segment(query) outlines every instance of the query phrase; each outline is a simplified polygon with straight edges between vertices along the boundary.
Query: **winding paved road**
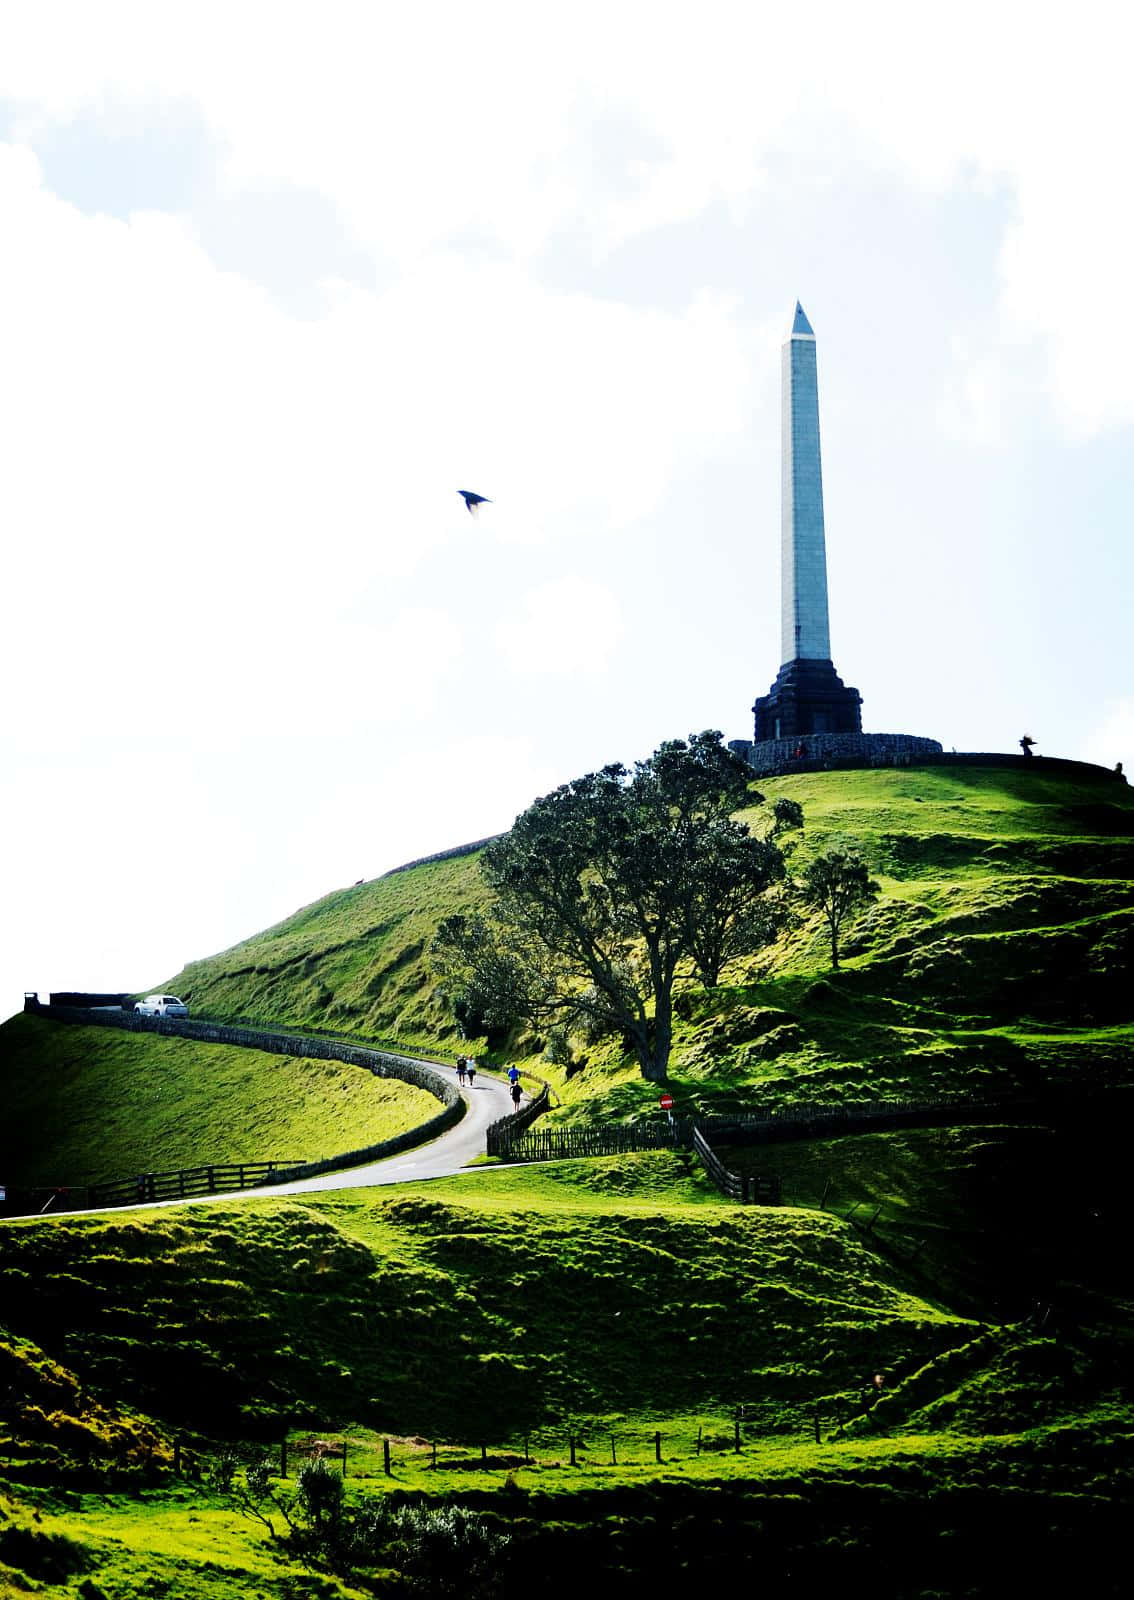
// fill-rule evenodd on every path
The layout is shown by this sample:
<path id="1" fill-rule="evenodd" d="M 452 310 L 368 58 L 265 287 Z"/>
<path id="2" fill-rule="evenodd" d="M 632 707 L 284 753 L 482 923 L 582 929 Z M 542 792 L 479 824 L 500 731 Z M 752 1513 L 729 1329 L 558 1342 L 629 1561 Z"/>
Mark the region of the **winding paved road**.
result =
<path id="1" fill-rule="evenodd" d="M 484 1153 L 487 1126 L 513 1110 L 509 1089 L 504 1081 L 478 1070 L 476 1086 L 459 1090 L 468 1110 L 460 1122 L 431 1142 L 380 1160 L 287 1183 L 123 1206 L 102 1207 L 53 1213 L 66 1218 L 191 1205 L 227 1204 L 251 1198 L 267 1198 L 317 1191 L 329 1191 L 427 1180 L 452 1175 L 466 1167 L 474 1156 Z M 21 1221 L 27 1217 L 16 1217 L 2 1220 Z"/>
<path id="2" fill-rule="evenodd" d="M 381 1159 L 287 1182 L 205 1195 L 189 1196 L 124 1205 L 104 1205 L 52 1213 L 63 1216 L 103 1214 L 107 1211 L 144 1210 L 176 1205 L 228 1202 L 249 1197 L 266 1197 L 427 1180 L 455 1174 L 485 1151 L 487 1126 L 513 1111 L 509 1084 L 495 1075 L 478 1070 L 475 1088 L 457 1085 L 454 1070 L 433 1060 L 403 1059 L 441 1078 L 451 1077 L 467 1109 L 460 1121 L 431 1141 Z M 160 1021 L 148 1024 L 144 1031 L 171 1032 L 208 1041 L 209 1032 L 222 1025 L 187 1022 L 163 1025 Z M 224 1041 L 270 1049 L 284 1037 L 295 1043 L 302 1036 L 278 1034 L 268 1043 L 255 1030 L 246 1038 L 228 1038 Z M 334 1041 L 365 1052 L 372 1047 L 341 1039 Z M 97 1020 L 110 1027 L 119 1025 L 105 1015 Z M 225 1028 L 226 1035 L 243 1034 L 246 1029 Z M 388 1051 L 377 1052 L 388 1060 L 399 1059 Z M 131 1019 L 131 1028 L 138 1029 L 138 1019 Z"/>
<path id="3" fill-rule="evenodd" d="M 461 1121 L 430 1143 L 356 1168 L 336 1171 L 293 1182 L 206 1197 L 210 1199 L 287 1194 L 416 1181 L 451 1175 L 469 1164 L 471 1158 L 485 1151 L 485 1132 L 489 1124 L 510 1113 L 512 1105 L 508 1084 L 479 1070 L 475 1087 L 460 1089 L 468 1110 Z"/>

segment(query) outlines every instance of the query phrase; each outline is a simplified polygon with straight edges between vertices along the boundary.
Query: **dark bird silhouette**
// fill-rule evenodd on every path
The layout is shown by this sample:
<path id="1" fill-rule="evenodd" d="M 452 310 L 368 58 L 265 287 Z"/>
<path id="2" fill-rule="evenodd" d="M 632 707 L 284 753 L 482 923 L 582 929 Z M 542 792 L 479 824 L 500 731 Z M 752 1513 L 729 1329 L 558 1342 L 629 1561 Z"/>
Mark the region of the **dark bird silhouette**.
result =
<path id="1" fill-rule="evenodd" d="M 488 498 L 471 491 L 459 490 L 458 493 L 464 500 L 469 513 L 476 516 L 481 505 L 494 503 Z"/>

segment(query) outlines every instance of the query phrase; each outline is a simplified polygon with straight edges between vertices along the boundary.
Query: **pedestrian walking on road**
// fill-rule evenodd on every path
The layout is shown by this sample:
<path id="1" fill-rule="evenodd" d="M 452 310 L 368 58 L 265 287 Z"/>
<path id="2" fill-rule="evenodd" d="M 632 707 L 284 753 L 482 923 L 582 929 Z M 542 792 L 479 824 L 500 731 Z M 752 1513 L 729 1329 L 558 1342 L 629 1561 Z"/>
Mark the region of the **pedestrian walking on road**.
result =
<path id="1" fill-rule="evenodd" d="M 510 1084 L 514 1085 L 518 1083 L 520 1076 L 519 1070 L 514 1064 L 509 1067 L 507 1075 Z"/>
<path id="2" fill-rule="evenodd" d="M 456 1071 L 459 1083 L 463 1086 L 466 1080 L 466 1069 L 467 1067 L 466 1058 L 462 1056 L 457 1058 Z"/>
<path id="3" fill-rule="evenodd" d="M 476 1070 L 474 1061 L 470 1059 L 467 1064 L 466 1068 L 468 1083 L 470 1089 L 475 1086 Z"/>
<path id="4" fill-rule="evenodd" d="M 514 1113 L 519 1111 L 522 1095 L 522 1089 L 519 1081 L 514 1081 L 511 1086 L 511 1093 L 514 1109 Z"/>

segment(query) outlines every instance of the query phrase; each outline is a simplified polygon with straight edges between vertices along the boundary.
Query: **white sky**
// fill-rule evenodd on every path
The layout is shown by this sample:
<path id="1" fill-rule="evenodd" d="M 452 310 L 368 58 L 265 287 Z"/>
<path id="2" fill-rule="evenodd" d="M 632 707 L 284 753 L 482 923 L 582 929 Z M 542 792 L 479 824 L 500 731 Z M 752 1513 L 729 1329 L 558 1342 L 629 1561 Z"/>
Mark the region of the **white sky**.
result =
<path id="1" fill-rule="evenodd" d="M 0 1015 L 19 1007 L 23 988 L 144 988 L 340 885 L 503 827 L 540 792 L 583 771 L 709 725 L 743 738 L 779 664 L 779 351 L 798 295 L 818 333 L 833 655 L 871 730 L 928 734 L 960 749 L 1010 749 L 1029 730 L 1040 753 L 1134 761 L 1130 596 L 1134 421 L 1129 9 L 1120 5 L 719 5 L 77 4 L 13 0 L 0 8 L 0 502 L 4 727 Z M 495 500 L 474 523 L 454 493 L 466 486 Z"/>

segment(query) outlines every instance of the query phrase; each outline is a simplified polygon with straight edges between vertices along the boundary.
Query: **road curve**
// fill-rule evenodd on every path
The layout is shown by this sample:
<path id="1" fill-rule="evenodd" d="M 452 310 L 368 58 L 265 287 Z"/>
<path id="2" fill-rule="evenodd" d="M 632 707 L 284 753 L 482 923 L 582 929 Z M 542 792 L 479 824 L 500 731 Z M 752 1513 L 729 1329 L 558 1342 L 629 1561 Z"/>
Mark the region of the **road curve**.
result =
<path id="1" fill-rule="evenodd" d="M 227 1193 L 223 1198 L 288 1194 L 415 1181 L 451 1175 L 466 1166 L 474 1156 L 485 1153 L 485 1131 L 490 1124 L 513 1111 L 508 1084 L 478 1069 L 475 1087 L 460 1089 L 468 1110 L 461 1121 L 430 1143 L 354 1168 L 331 1172 L 292 1182 Z"/>
<path id="2" fill-rule="evenodd" d="M 460 1122 L 429 1143 L 379 1160 L 286 1183 L 129 1205 L 95 1207 L 52 1213 L 61 1218 L 164 1209 L 173 1206 L 231 1204 L 251 1198 L 266 1198 L 427 1180 L 451 1175 L 465 1168 L 476 1155 L 484 1153 L 486 1127 L 513 1110 L 508 1083 L 478 1069 L 475 1087 L 459 1089 L 468 1109 Z M 36 1220 L 23 1216 L 0 1219 L 4 1223 Z"/>

